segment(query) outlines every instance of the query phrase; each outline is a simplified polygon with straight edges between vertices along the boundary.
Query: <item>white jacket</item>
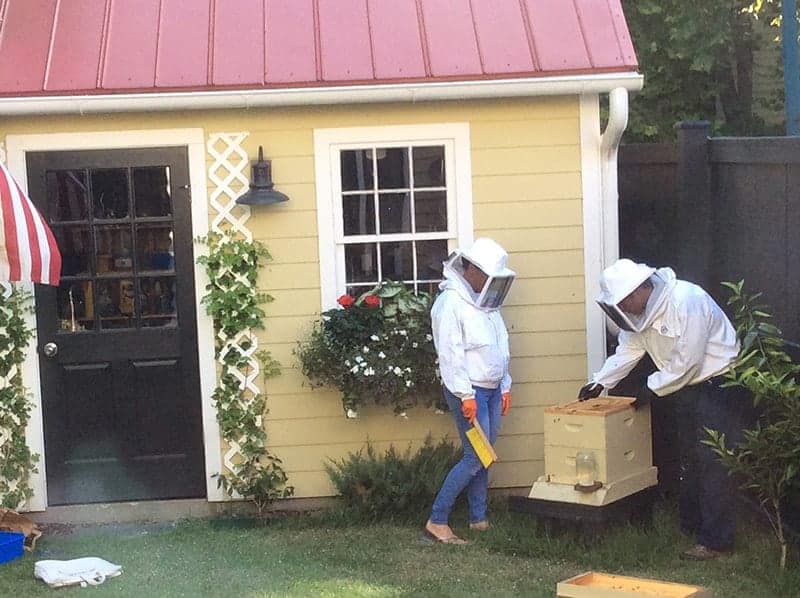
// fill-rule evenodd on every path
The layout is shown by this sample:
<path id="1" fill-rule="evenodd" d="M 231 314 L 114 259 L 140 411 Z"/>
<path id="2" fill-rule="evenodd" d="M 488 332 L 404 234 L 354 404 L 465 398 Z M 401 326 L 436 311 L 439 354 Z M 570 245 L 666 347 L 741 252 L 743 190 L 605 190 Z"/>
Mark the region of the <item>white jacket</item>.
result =
<path id="1" fill-rule="evenodd" d="M 431 312 L 434 343 L 438 354 L 440 374 L 444 385 L 449 391 L 463 400 L 474 397 L 473 385 L 485 388 L 495 388 L 500 384 L 502 392 L 509 392 L 512 383 L 509 371 L 510 354 L 507 329 L 498 309 L 479 308 L 474 304 L 475 294 L 466 288 L 466 283 L 458 277 L 452 275 L 445 269 L 445 279 L 440 285 L 440 293 L 435 302 Z"/>
<path id="2" fill-rule="evenodd" d="M 658 370 L 648 377 L 648 387 L 659 396 L 668 395 L 686 386 L 696 384 L 727 371 L 738 355 L 739 346 L 735 330 L 725 314 L 707 292 L 693 283 L 676 279 L 673 270 L 664 267 L 657 272 L 667 282 L 668 296 L 664 301 L 659 301 L 655 312 L 647 316 L 647 326 L 640 332 L 620 331 L 617 350 L 591 379 L 607 388 L 612 388 L 629 373 L 645 353 L 649 354 Z"/>

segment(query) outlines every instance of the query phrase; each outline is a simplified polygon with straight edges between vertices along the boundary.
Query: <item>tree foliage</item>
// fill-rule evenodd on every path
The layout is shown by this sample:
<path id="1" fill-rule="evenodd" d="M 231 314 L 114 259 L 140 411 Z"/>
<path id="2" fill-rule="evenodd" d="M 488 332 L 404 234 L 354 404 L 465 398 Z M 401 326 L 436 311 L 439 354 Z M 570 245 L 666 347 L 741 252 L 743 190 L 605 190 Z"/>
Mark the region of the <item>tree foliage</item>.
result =
<path id="1" fill-rule="evenodd" d="M 753 57 L 759 41 L 754 34 L 755 19 L 771 19 L 779 13 L 778 0 L 706 0 L 702 2 L 687 2 L 683 0 L 623 0 L 625 13 L 638 58 L 640 71 L 645 77 L 644 89 L 632 99 L 627 139 L 631 141 L 658 141 L 672 139 L 674 122 L 682 120 L 710 120 L 716 134 L 743 135 L 763 134 L 769 131 L 762 119 L 755 114 L 753 99 Z"/>

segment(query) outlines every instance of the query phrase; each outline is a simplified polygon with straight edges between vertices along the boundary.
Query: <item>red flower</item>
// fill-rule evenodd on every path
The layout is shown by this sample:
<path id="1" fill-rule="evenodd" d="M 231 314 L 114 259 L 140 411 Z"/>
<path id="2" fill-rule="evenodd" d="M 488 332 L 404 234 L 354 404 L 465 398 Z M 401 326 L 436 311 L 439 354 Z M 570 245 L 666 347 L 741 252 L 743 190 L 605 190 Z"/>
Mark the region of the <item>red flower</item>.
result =
<path id="1" fill-rule="evenodd" d="M 337 299 L 337 303 L 346 309 L 350 307 L 355 303 L 355 299 L 350 295 L 344 294 Z"/>
<path id="2" fill-rule="evenodd" d="M 369 295 L 364 298 L 364 303 L 367 307 L 372 308 L 376 308 L 380 306 L 380 298 L 374 295 Z"/>

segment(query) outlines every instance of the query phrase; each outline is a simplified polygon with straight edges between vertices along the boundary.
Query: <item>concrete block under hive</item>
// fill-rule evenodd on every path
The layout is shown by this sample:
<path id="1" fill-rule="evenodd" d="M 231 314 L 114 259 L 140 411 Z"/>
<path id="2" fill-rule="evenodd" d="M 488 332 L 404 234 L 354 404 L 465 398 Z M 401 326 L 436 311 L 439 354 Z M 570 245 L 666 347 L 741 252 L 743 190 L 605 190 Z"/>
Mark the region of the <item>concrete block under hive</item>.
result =
<path id="1" fill-rule="evenodd" d="M 529 497 L 533 498 L 598 506 L 604 505 L 657 484 L 657 470 L 652 465 L 652 448 L 649 406 L 634 411 L 629 405 L 634 399 L 626 397 L 602 397 L 582 402 L 576 401 L 546 408 L 544 415 L 545 475 L 535 482 Z"/>

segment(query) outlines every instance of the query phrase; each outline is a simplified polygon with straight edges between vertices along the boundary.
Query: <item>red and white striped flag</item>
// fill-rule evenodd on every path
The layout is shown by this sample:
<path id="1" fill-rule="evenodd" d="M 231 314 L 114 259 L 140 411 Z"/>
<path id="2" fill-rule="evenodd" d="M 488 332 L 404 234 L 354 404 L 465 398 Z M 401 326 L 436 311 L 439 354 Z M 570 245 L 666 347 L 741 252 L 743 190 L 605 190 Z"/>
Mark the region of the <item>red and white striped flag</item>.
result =
<path id="1" fill-rule="evenodd" d="M 0 161 L 0 281 L 15 282 L 32 282 L 58 286 L 61 270 L 61 256 L 54 236 L 42 217 L 3 164 Z"/>

